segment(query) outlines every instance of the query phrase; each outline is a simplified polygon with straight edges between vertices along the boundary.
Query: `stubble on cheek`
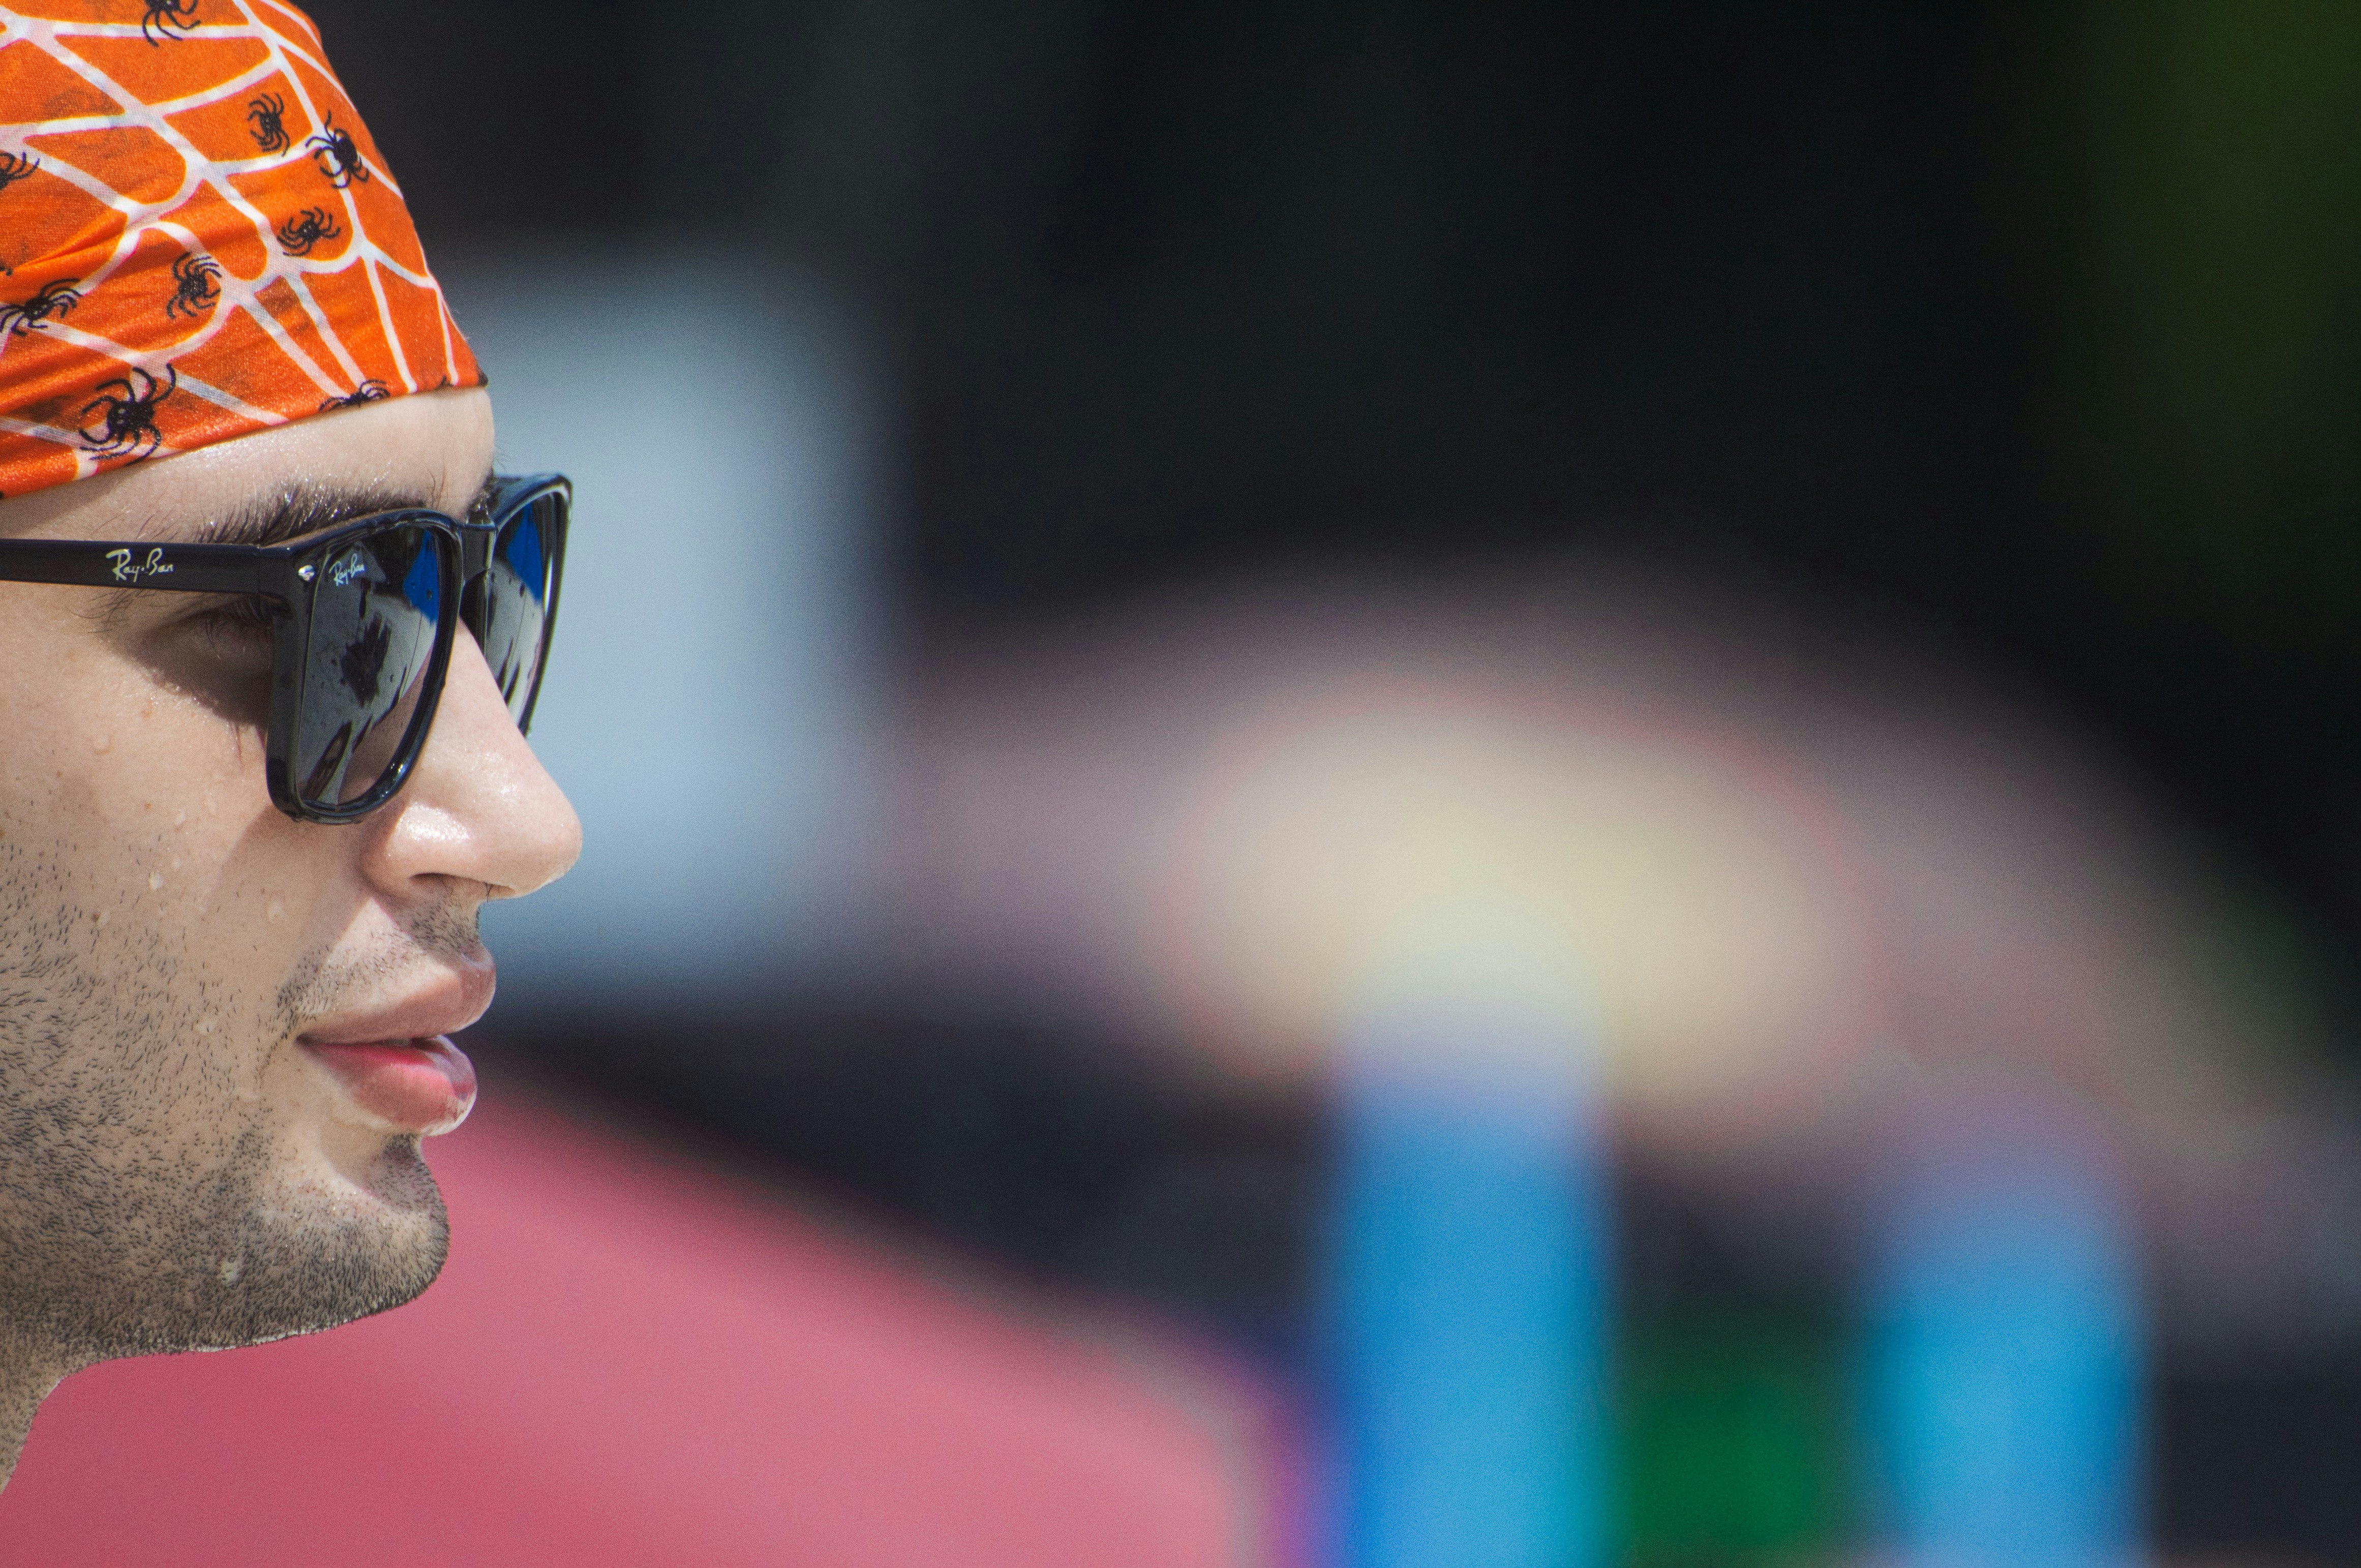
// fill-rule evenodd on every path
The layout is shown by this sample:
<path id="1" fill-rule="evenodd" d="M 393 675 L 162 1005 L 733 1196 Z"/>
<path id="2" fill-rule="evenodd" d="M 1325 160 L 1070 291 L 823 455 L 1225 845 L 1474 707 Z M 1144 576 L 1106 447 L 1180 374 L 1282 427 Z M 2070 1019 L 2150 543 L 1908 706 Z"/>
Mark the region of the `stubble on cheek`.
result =
<path id="1" fill-rule="evenodd" d="M 296 1109 L 267 1089 L 291 1067 L 295 1020 L 392 956 L 294 965 L 295 977 L 218 975 L 192 947 L 188 927 L 137 885 L 101 890 L 73 877 L 73 845 L 38 853 L 0 839 L 0 1317 L 83 1358 L 251 1343 L 331 1325 L 408 1300 L 435 1277 L 448 1244 L 440 1195 L 412 1139 L 380 1140 L 356 1183 L 310 1147 Z"/>

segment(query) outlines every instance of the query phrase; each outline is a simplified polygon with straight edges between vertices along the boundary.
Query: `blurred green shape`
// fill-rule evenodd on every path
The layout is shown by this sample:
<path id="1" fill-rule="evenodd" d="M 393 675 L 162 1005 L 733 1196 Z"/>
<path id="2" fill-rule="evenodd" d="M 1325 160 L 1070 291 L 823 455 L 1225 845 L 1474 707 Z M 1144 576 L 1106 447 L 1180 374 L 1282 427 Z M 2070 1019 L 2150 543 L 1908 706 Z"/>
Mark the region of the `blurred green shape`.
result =
<path id="1" fill-rule="evenodd" d="M 2209 624 L 2251 645 L 2345 651 L 2361 589 L 2361 8 L 2342 0 L 2083 0 L 2082 4 L 2015 8 L 2005 104 L 2015 132 L 2003 212 L 2034 289 L 2046 345 L 2031 395 L 2070 522 L 2098 531 L 2111 577 L 2146 609 Z"/>
<path id="2" fill-rule="evenodd" d="M 1621 1514 L 1625 1561 L 1644 1568 L 1685 1567 L 1817 1559 L 1836 1545 L 1850 1493 L 1845 1474 L 1845 1406 L 1837 1330 L 1799 1314 L 1740 1308 L 1682 1310 L 1631 1323 L 1627 1332 L 1620 1368 Z"/>

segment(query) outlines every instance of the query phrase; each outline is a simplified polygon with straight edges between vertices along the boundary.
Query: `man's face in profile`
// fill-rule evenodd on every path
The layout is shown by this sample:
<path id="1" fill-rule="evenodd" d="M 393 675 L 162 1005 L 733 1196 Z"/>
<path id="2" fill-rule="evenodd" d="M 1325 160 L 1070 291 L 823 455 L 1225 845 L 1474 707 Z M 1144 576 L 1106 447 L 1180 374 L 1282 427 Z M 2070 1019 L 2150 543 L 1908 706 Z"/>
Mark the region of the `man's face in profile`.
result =
<path id="1" fill-rule="evenodd" d="M 434 1278 L 445 1255 L 446 1221 L 418 1139 L 464 1115 L 473 1081 L 463 1059 L 403 1045 L 465 1027 L 490 1003 L 493 967 L 476 933 L 483 902 L 526 893 L 565 872 L 578 852 L 579 824 L 519 732 L 472 637 L 461 633 L 431 738 L 402 793 L 357 824 L 298 822 L 272 806 L 262 770 L 270 639 L 248 605 L 204 595 L 0 583 L 0 1339 L 55 1375 L 109 1355 L 240 1344 L 328 1326 L 410 1299 Z M 465 516 L 490 470 L 492 426 L 486 393 L 457 389 L 368 403 L 0 503 L 0 538 L 193 542 L 222 521 L 296 509 L 345 516 L 404 504 Z"/>

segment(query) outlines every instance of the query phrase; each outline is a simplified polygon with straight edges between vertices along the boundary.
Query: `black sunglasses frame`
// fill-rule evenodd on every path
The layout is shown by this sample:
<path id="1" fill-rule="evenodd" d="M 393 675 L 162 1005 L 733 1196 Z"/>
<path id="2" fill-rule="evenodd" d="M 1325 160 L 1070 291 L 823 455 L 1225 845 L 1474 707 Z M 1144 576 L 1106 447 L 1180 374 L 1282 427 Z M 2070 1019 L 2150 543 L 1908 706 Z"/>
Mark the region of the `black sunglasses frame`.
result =
<path id="1" fill-rule="evenodd" d="M 555 493 L 566 499 L 555 511 L 544 548 L 549 575 L 540 644 L 524 705 L 515 711 L 521 731 L 528 729 L 555 629 L 572 489 L 561 474 L 500 477 L 482 516 L 461 521 L 428 509 L 397 509 L 360 517 L 280 545 L 169 544 L 113 541 L 0 540 L 0 581 L 237 596 L 259 598 L 275 619 L 271 691 L 266 736 L 266 779 L 272 804 L 291 818 L 324 824 L 357 822 L 390 799 L 406 784 L 432 729 L 460 625 L 484 639 L 493 553 L 500 533 L 522 510 Z M 327 804 L 304 800 L 294 784 L 291 751 L 304 688 L 315 585 L 334 554 L 357 539 L 388 528 L 418 526 L 447 537 L 451 546 L 438 553 L 442 571 L 435 639 L 417 707 L 385 771 L 367 792 L 348 802 Z"/>

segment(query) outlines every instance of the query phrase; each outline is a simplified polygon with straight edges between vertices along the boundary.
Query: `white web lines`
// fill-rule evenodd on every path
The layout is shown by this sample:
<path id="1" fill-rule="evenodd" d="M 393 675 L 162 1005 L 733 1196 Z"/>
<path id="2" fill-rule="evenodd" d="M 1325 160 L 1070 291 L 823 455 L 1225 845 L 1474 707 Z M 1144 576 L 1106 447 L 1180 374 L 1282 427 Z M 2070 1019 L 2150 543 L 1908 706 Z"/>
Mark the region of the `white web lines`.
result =
<path id="1" fill-rule="evenodd" d="M 147 104 L 66 40 L 146 38 L 137 23 L 56 22 L 0 9 L 0 49 L 26 42 L 123 111 L 0 126 L 0 146 L 39 158 L 40 166 L 124 220 L 104 254 L 71 280 L 85 296 L 133 268 L 143 242 L 160 236 L 185 254 L 216 252 L 225 236 L 211 244 L 184 219 L 187 204 L 207 192 L 249 225 L 267 259 L 252 279 L 221 267 L 201 289 L 217 293 L 203 323 L 164 348 L 140 348 L 58 316 L 38 324 L 42 333 L 151 374 L 205 347 L 239 316 L 253 323 L 313 385 L 324 405 L 373 379 L 312 288 L 313 278 L 360 270 L 394 376 L 409 391 L 424 388 L 397 324 L 384 273 L 426 294 L 437 316 L 445 385 L 457 378 L 457 355 L 439 288 L 422 262 L 414 268 L 387 253 L 366 222 L 352 185 L 377 182 L 399 204 L 401 189 L 374 157 L 349 142 L 349 164 L 335 136 L 351 137 L 361 122 L 346 102 L 324 103 L 313 82 L 335 82 L 307 18 L 273 0 L 230 0 L 239 21 L 207 21 L 192 37 L 257 43 L 261 57 L 233 75 L 180 97 Z M 152 135 L 181 160 L 180 177 L 168 195 L 147 201 L 32 145 L 33 138 L 131 126 Z M 296 255 L 266 213 L 234 182 L 233 176 L 267 175 L 299 165 L 316 168 L 346 247 L 332 261 Z M 275 149 L 258 127 L 258 156 L 217 160 L 206 156 L 170 117 L 241 100 L 269 84 L 276 104 L 281 82 L 312 135 L 282 137 Z M 262 408 L 182 369 L 178 387 L 248 423 L 273 424 L 313 411 L 312 407 Z M 0 417 L 0 427 L 72 447 L 83 473 L 97 466 L 87 437 L 18 417 Z M 293 295 L 315 340 L 310 345 L 262 298 L 280 282 Z M 274 107 L 258 99 L 243 104 L 249 112 Z M 8 353 L 9 335 L 0 334 L 0 358 Z M 322 345 L 333 364 L 315 357 Z"/>

